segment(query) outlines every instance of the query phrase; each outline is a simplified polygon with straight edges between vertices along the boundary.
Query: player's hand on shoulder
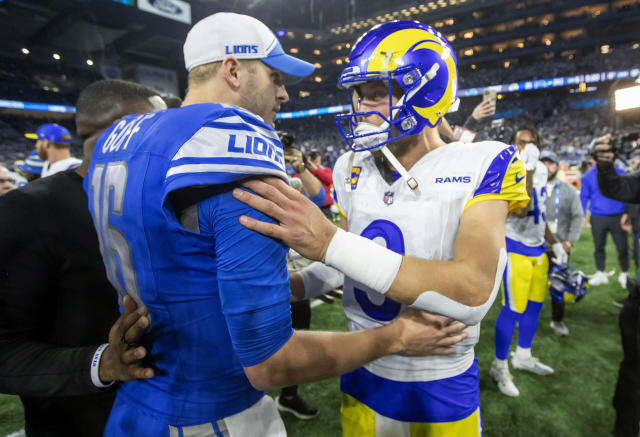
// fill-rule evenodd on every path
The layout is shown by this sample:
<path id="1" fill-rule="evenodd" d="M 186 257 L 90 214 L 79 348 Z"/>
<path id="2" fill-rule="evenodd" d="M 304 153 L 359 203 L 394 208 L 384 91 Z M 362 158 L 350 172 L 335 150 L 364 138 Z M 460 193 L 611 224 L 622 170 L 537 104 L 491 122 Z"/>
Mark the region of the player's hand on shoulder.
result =
<path id="1" fill-rule="evenodd" d="M 99 370 L 99 378 L 104 383 L 115 381 L 130 381 L 136 379 L 146 379 L 154 376 L 153 369 L 143 367 L 142 359 L 147 355 L 147 351 L 144 347 L 137 344 L 141 338 L 149 324 L 148 311 L 146 307 L 138 308 L 134 300 L 128 296 L 123 299 L 123 312 L 112 327 L 109 333 L 109 345 L 102 354 Z"/>
<path id="2" fill-rule="evenodd" d="M 427 312 L 409 308 L 393 322 L 399 329 L 398 339 L 401 343 L 401 354 L 408 356 L 447 355 L 452 354 L 455 350 L 453 346 L 468 337 L 465 331 L 467 325 L 443 316 L 432 314 Z"/>
<path id="3" fill-rule="evenodd" d="M 249 229 L 270 237 L 279 239 L 306 258 L 317 261 L 323 261 L 330 242 L 337 229 L 335 225 L 329 221 L 318 207 L 308 198 L 288 185 L 278 177 L 264 177 L 245 180 L 241 185 L 257 194 L 257 196 L 245 190 L 239 188 L 233 189 L 233 195 L 236 199 L 261 212 L 279 222 L 279 225 L 260 221 L 247 216 L 240 216 L 240 223 Z"/>
<path id="4" fill-rule="evenodd" d="M 532 143 L 528 143 L 521 152 L 521 157 L 525 165 L 525 169 L 528 171 L 534 171 L 540 155 L 540 151 L 536 145 Z"/>

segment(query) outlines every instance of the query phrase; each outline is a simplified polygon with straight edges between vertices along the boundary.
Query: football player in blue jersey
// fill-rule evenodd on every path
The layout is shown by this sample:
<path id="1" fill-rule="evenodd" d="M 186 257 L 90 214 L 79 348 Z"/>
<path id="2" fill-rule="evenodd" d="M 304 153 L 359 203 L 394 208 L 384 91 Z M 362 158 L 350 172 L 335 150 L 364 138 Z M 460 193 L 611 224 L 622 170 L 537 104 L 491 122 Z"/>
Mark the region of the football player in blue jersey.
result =
<path id="1" fill-rule="evenodd" d="M 121 297 L 128 295 L 149 309 L 150 326 L 140 343 L 147 347 L 155 375 L 152 379 L 127 382 L 120 387 L 105 432 L 105 436 L 284 436 L 285 430 L 272 399 L 265 395 L 264 389 L 287 386 L 339 375 L 387 354 L 425 355 L 454 353 L 453 345 L 465 338 L 464 324 L 413 310 L 384 327 L 354 333 L 294 332 L 291 327 L 289 279 L 285 259 L 288 248 L 279 241 L 249 231 L 238 222 L 241 214 L 267 221 L 266 217 L 234 199 L 231 192 L 244 178 L 271 174 L 286 181 L 282 147 L 273 128 L 278 107 L 289 99 L 282 82 L 284 75 L 307 76 L 314 66 L 285 54 L 274 34 L 263 23 L 249 16 L 220 12 L 204 19 L 192 27 L 184 46 L 185 61 L 189 74 L 189 89 L 182 108 L 124 117 L 99 138 L 84 185 L 108 276 Z"/>

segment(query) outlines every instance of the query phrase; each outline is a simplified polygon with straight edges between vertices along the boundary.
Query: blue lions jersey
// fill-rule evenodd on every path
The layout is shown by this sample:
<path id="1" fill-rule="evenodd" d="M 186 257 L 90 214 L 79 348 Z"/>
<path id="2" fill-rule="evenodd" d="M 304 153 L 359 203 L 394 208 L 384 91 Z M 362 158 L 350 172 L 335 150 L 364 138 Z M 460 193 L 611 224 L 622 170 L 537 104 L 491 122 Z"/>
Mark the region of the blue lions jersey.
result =
<path id="1" fill-rule="evenodd" d="M 151 324 L 142 343 L 149 349 L 149 363 L 157 374 L 153 379 L 124 383 L 119 390 L 118 398 L 171 425 L 182 426 L 213 421 L 235 414 L 255 404 L 264 394 L 251 386 L 243 370 L 270 357 L 286 343 L 292 334 L 289 300 L 290 296 L 286 258 L 287 248 L 280 242 L 247 230 L 238 221 L 240 214 L 270 220 L 234 199 L 230 193 L 238 180 L 255 175 L 276 175 L 286 180 L 281 143 L 272 128 L 254 115 L 237 107 L 215 104 L 198 104 L 159 112 L 125 117 L 102 135 L 96 145 L 88 174 L 84 182 L 108 277 L 121 296 L 129 295 L 149 309 Z M 198 197 L 196 213 L 191 215 L 189 227 L 176 215 L 175 200 L 187 192 Z M 112 423 L 108 427 L 117 435 L 138 432 Z"/>

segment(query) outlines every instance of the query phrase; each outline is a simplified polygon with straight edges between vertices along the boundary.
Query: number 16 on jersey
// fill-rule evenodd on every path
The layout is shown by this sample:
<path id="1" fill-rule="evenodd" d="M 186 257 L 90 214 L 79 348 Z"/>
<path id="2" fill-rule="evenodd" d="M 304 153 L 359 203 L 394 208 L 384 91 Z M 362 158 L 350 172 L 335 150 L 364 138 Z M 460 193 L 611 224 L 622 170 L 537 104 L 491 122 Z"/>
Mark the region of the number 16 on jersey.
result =
<path id="1" fill-rule="evenodd" d="M 129 243 L 123 233 L 109 222 L 111 216 L 122 216 L 128 173 L 128 168 L 125 161 L 96 165 L 91 176 L 90 185 L 90 192 L 93 220 L 98 236 L 100 249 L 106 269 L 108 278 L 119 294 L 120 301 L 125 295 L 131 296 L 136 302 L 138 306 L 144 305 L 140 297 L 135 270 L 133 269 L 132 254 Z"/>

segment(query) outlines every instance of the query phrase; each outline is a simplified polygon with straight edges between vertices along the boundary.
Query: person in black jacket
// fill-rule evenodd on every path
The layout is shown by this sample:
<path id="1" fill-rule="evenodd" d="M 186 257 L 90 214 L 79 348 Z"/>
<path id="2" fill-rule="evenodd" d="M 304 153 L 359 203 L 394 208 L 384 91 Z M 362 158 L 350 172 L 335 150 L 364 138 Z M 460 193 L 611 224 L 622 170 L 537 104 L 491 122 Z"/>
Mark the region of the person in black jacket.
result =
<path id="1" fill-rule="evenodd" d="M 640 427 L 640 290 L 636 281 L 632 280 L 626 285 L 630 296 L 622 302 L 623 306 L 620 314 L 619 321 L 624 355 L 620 368 L 613 403 L 616 413 L 613 437 L 635 437 L 639 435 Z M 640 203 L 640 172 L 621 175 L 616 172 L 613 165 L 615 157 L 610 144 L 611 136 L 608 134 L 597 139 L 595 143 L 595 157 L 597 165 L 597 173 L 598 187 L 604 196 L 623 202 L 634 204 Z"/>
<path id="2" fill-rule="evenodd" d="M 123 300 L 123 313 L 119 316 L 116 292 L 107 279 L 95 230 L 88 209 L 88 200 L 82 185 L 97 138 L 107 127 L 124 115 L 150 112 L 163 107 L 154 92 L 139 85 L 122 81 L 99 81 L 85 88 L 78 99 L 76 121 L 78 135 L 84 140 L 84 160 L 80 167 L 35 181 L 0 198 L 0 332 L 0 392 L 19 395 L 24 405 L 26 436 L 101 436 L 115 396 L 113 381 L 153 377 L 153 370 L 144 367 L 140 360 L 147 354 L 145 348 L 134 344 L 149 324 L 146 308 L 137 309 L 131 297 Z"/>

